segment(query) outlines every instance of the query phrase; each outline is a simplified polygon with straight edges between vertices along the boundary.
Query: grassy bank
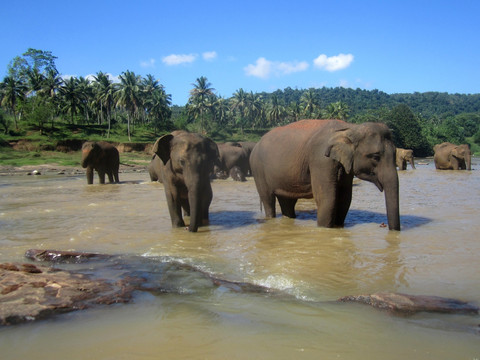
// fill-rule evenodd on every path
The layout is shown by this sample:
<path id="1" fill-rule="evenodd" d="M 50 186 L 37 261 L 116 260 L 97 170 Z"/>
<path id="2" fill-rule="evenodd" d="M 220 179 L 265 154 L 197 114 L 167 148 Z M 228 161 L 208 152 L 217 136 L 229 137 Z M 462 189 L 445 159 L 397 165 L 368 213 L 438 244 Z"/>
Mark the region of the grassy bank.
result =
<path id="1" fill-rule="evenodd" d="M 3 147 L 0 151 L 0 166 L 9 166 L 18 167 L 30 165 L 37 165 L 52 164 L 64 167 L 80 167 L 81 155 L 81 151 L 70 152 L 66 153 L 57 151 L 21 151 Z M 120 153 L 120 163 L 133 166 L 146 166 L 150 161 L 152 155 L 142 152 Z"/>
<path id="2" fill-rule="evenodd" d="M 69 141 L 79 143 L 89 140 L 94 141 L 104 140 L 117 144 L 135 143 L 140 144 L 152 144 L 162 135 L 171 131 L 166 130 L 159 132 L 154 132 L 151 128 L 138 126 L 134 127 L 130 139 L 127 135 L 127 129 L 120 125 L 116 125 L 107 138 L 108 130 L 107 125 L 76 125 L 66 124 L 60 121 L 55 122 L 53 126 L 47 125 L 41 129 L 25 122 L 19 121 L 19 130 L 11 130 L 6 134 L 0 134 L 0 166 L 11 166 L 18 167 L 30 165 L 55 164 L 61 166 L 67 166 L 80 167 L 81 153 L 78 146 L 70 151 L 56 151 L 60 142 L 65 143 Z M 257 141 L 266 130 L 246 131 L 240 134 L 229 132 L 227 128 L 220 131 L 215 131 L 207 136 L 218 142 L 247 140 L 245 141 Z M 133 165 L 147 165 L 151 158 L 151 154 L 139 151 L 121 152 L 120 157 L 121 164 Z"/>

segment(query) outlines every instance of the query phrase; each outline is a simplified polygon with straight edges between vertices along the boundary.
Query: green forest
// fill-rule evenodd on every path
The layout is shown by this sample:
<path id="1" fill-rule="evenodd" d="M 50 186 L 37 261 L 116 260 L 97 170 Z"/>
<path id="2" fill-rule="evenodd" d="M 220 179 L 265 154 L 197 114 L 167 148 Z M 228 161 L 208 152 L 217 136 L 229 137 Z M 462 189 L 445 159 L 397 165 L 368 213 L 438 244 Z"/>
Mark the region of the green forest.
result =
<path id="1" fill-rule="evenodd" d="M 74 138 L 145 142 L 153 141 L 161 134 L 177 129 L 183 129 L 202 133 L 217 141 L 236 140 L 256 140 L 271 128 L 307 118 L 338 118 L 352 123 L 373 122 L 385 122 L 392 130 L 397 147 L 413 149 L 417 157 L 431 156 L 433 145 L 446 141 L 459 144 L 468 142 L 474 152 L 480 148 L 480 94 L 452 94 L 436 92 L 396 94 L 388 94 L 378 90 L 366 90 L 339 87 L 335 88 L 285 89 L 269 93 L 257 93 L 239 88 L 229 99 L 216 95 L 213 85 L 203 76 L 193 79 L 188 101 L 184 106 L 172 105 L 169 91 L 151 74 L 144 77 L 126 69 L 119 77 L 119 81 L 115 82 L 104 72 L 99 71 L 92 78 L 76 77 L 62 77 L 55 64 L 57 58 L 51 52 L 29 48 L 24 54 L 14 57 L 7 67 L 5 76 L 0 84 L 0 131 L 4 140 L 32 137 L 42 138 L 49 141 Z"/>

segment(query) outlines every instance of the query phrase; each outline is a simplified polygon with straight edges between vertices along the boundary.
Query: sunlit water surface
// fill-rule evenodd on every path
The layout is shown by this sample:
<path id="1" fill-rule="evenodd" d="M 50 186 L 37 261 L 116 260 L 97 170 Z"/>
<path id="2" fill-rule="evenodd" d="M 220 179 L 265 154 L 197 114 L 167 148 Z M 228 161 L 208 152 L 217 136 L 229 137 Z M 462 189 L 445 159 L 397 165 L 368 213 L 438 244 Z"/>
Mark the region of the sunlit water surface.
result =
<path id="1" fill-rule="evenodd" d="M 281 290 L 286 296 L 274 297 L 260 294 L 236 293 L 222 288 L 201 290 L 186 277 L 182 279 L 185 293 L 157 295 L 139 294 L 131 304 L 104 307 L 62 315 L 46 321 L 0 329 L 0 359 L 371 359 L 480 359 L 479 316 L 420 314 L 410 317 L 395 317 L 362 305 L 333 302 L 340 296 L 388 291 L 451 297 L 479 303 L 480 299 L 480 177 L 478 171 L 436 171 L 432 162 L 400 173 L 402 232 L 392 232 L 380 225 L 386 222 L 384 197 L 373 184 L 355 180 L 352 206 L 343 229 L 317 228 L 313 201 L 300 201 L 297 205 L 298 219 L 278 218 L 264 221 L 253 179 L 243 183 L 226 180 L 213 182 L 214 198 L 211 207 L 211 225 L 193 233 L 171 227 L 162 184 L 148 182 L 148 173 L 124 173 L 118 185 L 87 185 L 84 177 L 52 175 L 0 177 L 0 262 L 25 261 L 24 252 L 31 248 L 84 251 L 175 259 L 227 280 L 250 282 Z"/>

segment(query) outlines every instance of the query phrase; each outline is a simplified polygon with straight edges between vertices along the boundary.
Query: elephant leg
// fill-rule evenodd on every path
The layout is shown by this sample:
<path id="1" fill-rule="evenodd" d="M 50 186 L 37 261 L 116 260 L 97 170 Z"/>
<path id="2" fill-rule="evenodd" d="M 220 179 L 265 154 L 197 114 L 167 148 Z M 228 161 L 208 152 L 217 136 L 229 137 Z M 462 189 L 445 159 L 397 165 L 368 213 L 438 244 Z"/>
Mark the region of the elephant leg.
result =
<path id="1" fill-rule="evenodd" d="M 205 190 L 204 194 L 204 198 L 202 200 L 202 225 L 208 225 L 209 223 L 209 209 L 211 202 L 213 198 L 213 192 L 211 188 L 210 183 L 209 185 Z"/>
<path id="2" fill-rule="evenodd" d="M 343 227 L 344 225 L 345 219 L 349 210 L 351 204 L 352 196 L 352 184 L 353 178 L 351 178 L 344 182 L 337 188 L 336 209 L 336 215 L 334 221 L 334 227 Z"/>
<path id="3" fill-rule="evenodd" d="M 321 227 L 326 227 L 331 228 L 335 226 L 337 215 L 336 217 L 337 209 L 337 188 L 338 184 L 334 181 L 330 180 L 328 183 L 317 174 L 312 174 L 312 191 L 317 207 L 317 225 Z"/>
<path id="4" fill-rule="evenodd" d="M 265 214 L 267 218 L 275 218 L 276 216 L 276 212 L 275 205 L 276 199 L 274 195 L 272 194 L 268 194 L 270 195 L 260 195 L 260 198 L 265 210 Z"/>
<path id="5" fill-rule="evenodd" d="M 107 173 L 108 179 L 109 179 L 109 183 L 114 183 L 114 181 L 113 174 L 111 170 L 110 169 Z"/>
<path id="6" fill-rule="evenodd" d="M 181 206 L 183 210 L 183 216 L 190 216 L 190 205 L 188 199 L 189 198 L 182 198 L 181 201 Z"/>
<path id="7" fill-rule="evenodd" d="M 278 201 L 280 205 L 282 214 L 283 215 L 290 218 L 296 218 L 295 210 L 295 206 L 297 201 L 297 199 L 288 198 L 284 197 L 277 196 Z"/>
<path id="8" fill-rule="evenodd" d="M 100 184 L 105 184 L 105 172 L 102 168 L 102 170 L 97 170 L 98 175 Z"/>
<path id="9" fill-rule="evenodd" d="M 94 169 L 90 166 L 88 166 L 86 170 L 87 184 L 93 184 L 94 173 Z"/>
<path id="10" fill-rule="evenodd" d="M 115 164 L 112 171 L 113 175 L 114 178 L 116 183 L 119 183 L 119 164 Z"/>
<path id="11" fill-rule="evenodd" d="M 182 200 L 177 197 L 179 196 L 177 196 L 166 189 L 165 188 L 165 193 L 168 207 L 172 225 L 174 227 L 185 227 L 185 225 L 184 221 L 182 217 Z"/>
<path id="12" fill-rule="evenodd" d="M 255 179 L 255 182 L 260 199 L 261 203 L 265 210 L 265 214 L 267 218 L 276 218 L 276 211 L 275 207 L 276 203 L 276 198 L 265 182 L 259 177 Z"/>

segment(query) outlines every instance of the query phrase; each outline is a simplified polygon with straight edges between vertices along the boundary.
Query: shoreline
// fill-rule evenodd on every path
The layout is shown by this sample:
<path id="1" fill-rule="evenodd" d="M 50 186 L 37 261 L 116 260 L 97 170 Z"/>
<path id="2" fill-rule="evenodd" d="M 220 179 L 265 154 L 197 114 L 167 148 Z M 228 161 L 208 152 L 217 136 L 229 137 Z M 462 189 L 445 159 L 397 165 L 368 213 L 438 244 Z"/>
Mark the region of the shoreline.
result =
<path id="1" fill-rule="evenodd" d="M 79 166 L 66 166 L 55 164 L 43 164 L 39 165 L 28 165 L 20 166 L 0 165 L 0 176 L 30 176 L 53 175 L 85 175 L 86 171 L 87 170 Z M 119 173 L 137 172 L 148 172 L 146 165 L 134 165 L 120 164 Z"/>

